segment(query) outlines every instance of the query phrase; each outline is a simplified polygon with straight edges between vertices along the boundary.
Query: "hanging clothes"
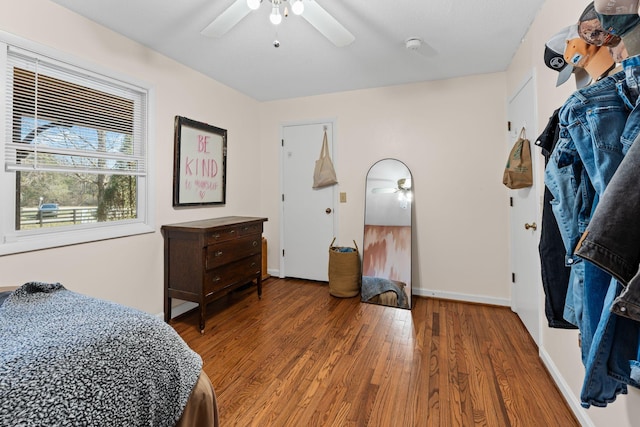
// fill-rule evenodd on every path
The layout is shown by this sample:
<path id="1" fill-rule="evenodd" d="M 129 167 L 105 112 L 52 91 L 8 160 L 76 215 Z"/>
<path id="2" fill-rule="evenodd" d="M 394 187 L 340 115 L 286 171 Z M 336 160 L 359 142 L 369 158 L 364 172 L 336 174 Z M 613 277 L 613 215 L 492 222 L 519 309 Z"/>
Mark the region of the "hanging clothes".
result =
<path id="1" fill-rule="evenodd" d="M 567 264 L 571 269 L 564 314 L 565 319 L 580 328 L 582 361 L 587 372 L 581 398 L 583 406 L 605 406 L 621 393 L 626 393 L 626 384 L 606 375 L 599 374 L 590 354 L 596 337 L 595 348 L 602 348 L 602 337 L 596 335 L 612 279 L 610 275 L 592 264 L 577 257 L 573 253 L 577 243 L 587 227 L 600 197 L 624 156 L 620 140 L 625 129 L 630 110 L 617 92 L 625 78 L 624 72 L 619 72 L 575 92 L 560 109 L 559 116 L 560 137 L 545 171 L 545 183 L 553 195 L 552 208 L 565 244 Z"/>
<path id="2" fill-rule="evenodd" d="M 571 268 L 564 263 L 565 250 L 559 228 L 550 203 L 553 197 L 546 185 L 544 191 L 542 218 L 542 224 L 538 249 L 540 254 L 542 284 L 545 297 L 545 313 L 549 328 L 575 329 L 578 327 L 564 319 L 563 315 Z M 545 160 L 545 166 L 547 165 L 552 152 L 559 138 L 559 113 L 560 109 L 556 109 L 550 118 L 545 128 L 534 144 L 540 147 Z"/>
<path id="3" fill-rule="evenodd" d="M 627 393 L 627 386 L 640 387 L 640 233 L 637 219 L 640 215 L 640 193 L 635 191 L 640 184 L 640 90 L 640 20 L 637 14 L 605 15 L 597 13 L 592 2 L 579 18 L 578 31 L 581 39 L 591 46 L 584 46 L 580 40 L 568 36 L 563 58 L 568 64 L 586 69 L 595 83 L 585 88 L 576 80 L 579 89 L 567 100 L 558 113 L 559 138 L 549 157 L 545 169 L 545 183 L 551 194 L 550 206 L 557 223 L 565 250 L 564 258 L 570 270 L 563 317 L 580 329 L 582 361 L 585 366 L 585 375 L 580 395 L 581 405 L 586 408 L 593 406 L 605 407 L 620 395 Z M 608 55 L 602 47 L 608 44 L 625 60 L 620 61 L 616 55 L 613 63 L 622 63 L 601 80 L 587 66 L 604 68 L 606 62 L 589 53 L 597 49 L 600 57 Z M 622 43 L 612 42 L 616 37 L 622 37 Z M 603 39 L 590 40 L 594 35 Z"/>

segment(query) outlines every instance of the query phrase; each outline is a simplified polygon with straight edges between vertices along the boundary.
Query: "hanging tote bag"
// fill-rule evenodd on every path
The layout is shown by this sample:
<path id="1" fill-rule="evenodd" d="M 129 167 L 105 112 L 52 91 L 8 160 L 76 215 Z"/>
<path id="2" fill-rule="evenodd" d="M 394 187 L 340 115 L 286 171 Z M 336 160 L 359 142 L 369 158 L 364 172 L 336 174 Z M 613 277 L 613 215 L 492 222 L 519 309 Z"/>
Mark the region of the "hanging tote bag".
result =
<path id="1" fill-rule="evenodd" d="M 517 140 L 511 150 L 503 175 L 503 184 L 511 189 L 519 189 L 529 187 L 533 184 L 532 164 L 530 142 L 526 137 L 525 132 L 525 128 L 523 127 Z"/>
<path id="2" fill-rule="evenodd" d="M 357 296 L 360 292 L 362 277 L 360 267 L 361 265 L 359 253 L 356 242 L 354 240 L 354 248 L 348 247 L 333 246 L 336 238 L 334 238 L 329 248 L 329 264 L 328 268 L 329 290 L 331 295 L 337 297 L 345 298 Z"/>
<path id="3" fill-rule="evenodd" d="M 320 188 L 332 185 L 337 184 L 337 179 L 333 164 L 329 155 L 326 129 L 324 132 L 322 147 L 319 159 L 315 162 L 314 177 L 313 188 Z"/>

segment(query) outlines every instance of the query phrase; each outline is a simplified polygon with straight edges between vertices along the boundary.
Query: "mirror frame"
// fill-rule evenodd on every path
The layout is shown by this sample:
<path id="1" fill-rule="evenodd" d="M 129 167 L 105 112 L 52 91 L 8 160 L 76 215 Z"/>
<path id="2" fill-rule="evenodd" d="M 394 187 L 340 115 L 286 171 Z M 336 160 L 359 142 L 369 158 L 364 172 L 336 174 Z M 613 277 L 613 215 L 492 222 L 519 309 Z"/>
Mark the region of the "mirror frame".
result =
<path id="1" fill-rule="evenodd" d="M 395 158 L 385 158 L 374 163 L 368 170 L 365 181 L 365 197 L 364 230 L 362 254 L 362 269 L 363 279 L 361 300 L 365 302 L 401 308 L 411 309 L 413 304 L 412 289 L 412 242 L 413 210 L 413 179 L 411 171 L 405 163 Z M 392 304 L 396 295 L 398 304 Z M 383 290 L 387 290 L 379 294 L 374 293 Z M 406 304 L 401 303 L 406 298 Z"/>

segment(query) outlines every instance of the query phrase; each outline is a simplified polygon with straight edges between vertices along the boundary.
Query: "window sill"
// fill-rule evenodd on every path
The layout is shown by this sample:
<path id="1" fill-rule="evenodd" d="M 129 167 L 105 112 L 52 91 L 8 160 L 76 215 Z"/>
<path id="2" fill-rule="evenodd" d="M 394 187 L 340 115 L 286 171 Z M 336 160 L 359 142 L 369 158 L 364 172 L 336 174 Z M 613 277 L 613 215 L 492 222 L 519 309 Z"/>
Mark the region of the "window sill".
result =
<path id="1" fill-rule="evenodd" d="M 2 243 L 0 243 L 0 256 L 73 245 L 150 233 L 156 232 L 154 228 L 147 224 L 141 223 L 131 223 L 133 224 L 106 225 L 102 227 L 94 227 L 90 229 L 78 230 L 54 231 L 45 234 L 41 233 L 28 235 L 16 234 L 5 236 Z"/>

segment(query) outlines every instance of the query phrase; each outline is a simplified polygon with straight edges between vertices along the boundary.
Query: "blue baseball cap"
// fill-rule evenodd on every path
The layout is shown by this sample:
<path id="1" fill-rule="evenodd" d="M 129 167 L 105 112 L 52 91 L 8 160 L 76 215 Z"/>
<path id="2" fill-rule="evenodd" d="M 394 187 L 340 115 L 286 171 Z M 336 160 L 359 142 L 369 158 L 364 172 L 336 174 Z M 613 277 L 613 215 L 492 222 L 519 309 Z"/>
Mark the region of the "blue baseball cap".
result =
<path id="1" fill-rule="evenodd" d="M 609 33 L 620 37 L 624 36 L 636 27 L 640 22 L 640 17 L 637 13 L 635 14 L 613 15 L 604 15 L 598 14 L 601 23 L 604 30 Z"/>

